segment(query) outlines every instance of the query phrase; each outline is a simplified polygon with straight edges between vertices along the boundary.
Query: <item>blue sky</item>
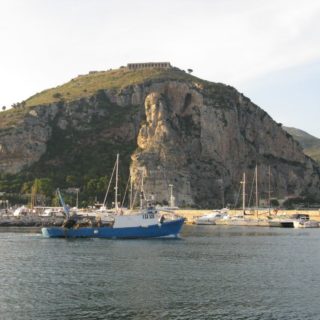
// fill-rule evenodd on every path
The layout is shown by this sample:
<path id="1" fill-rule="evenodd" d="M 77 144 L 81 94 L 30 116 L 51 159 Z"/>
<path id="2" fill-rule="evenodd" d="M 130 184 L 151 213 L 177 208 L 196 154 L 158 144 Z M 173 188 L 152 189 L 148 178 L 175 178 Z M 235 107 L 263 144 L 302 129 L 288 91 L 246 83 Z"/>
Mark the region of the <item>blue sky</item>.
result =
<path id="1" fill-rule="evenodd" d="M 169 61 L 174 65 L 183 69 L 192 68 L 195 75 L 207 80 L 226 83 L 235 87 L 264 109 L 278 122 L 299 128 L 320 137 L 319 79 L 320 63 L 320 1 L 316 0 L 165 0 L 159 1 L 147 0 L 0 0 L 0 36 L 2 47 L 0 63 L 0 104 L 9 106 L 47 88 L 61 84 L 80 74 L 95 70 L 104 70 L 121 66 L 131 62 L 156 61 Z"/>

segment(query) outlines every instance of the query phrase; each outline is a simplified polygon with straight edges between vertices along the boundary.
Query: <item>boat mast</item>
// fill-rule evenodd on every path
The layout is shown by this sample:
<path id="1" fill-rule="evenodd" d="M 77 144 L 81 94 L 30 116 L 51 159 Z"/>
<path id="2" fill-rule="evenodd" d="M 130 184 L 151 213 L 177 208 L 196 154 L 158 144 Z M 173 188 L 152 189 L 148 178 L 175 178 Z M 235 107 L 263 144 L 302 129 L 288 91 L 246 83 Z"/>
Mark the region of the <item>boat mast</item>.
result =
<path id="1" fill-rule="evenodd" d="M 223 179 L 219 179 L 221 183 L 220 185 L 221 189 L 221 194 L 222 204 L 222 208 L 225 208 L 225 203 L 224 188 L 224 183 Z"/>
<path id="2" fill-rule="evenodd" d="M 118 211 L 118 174 L 119 158 L 119 154 L 117 154 L 116 163 L 116 176 L 115 193 L 115 210 Z"/>
<path id="3" fill-rule="evenodd" d="M 130 174 L 130 209 L 132 210 L 133 206 L 133 202 L 132 204 L 133 198 L 133 184 L 132 177 Z"/>
<path id="4" fill-rule="evenodd" d="M 143 203 L 144 189 L 143 191 L 144 187 L 144 179 L 143 181 L 144 176 L 144 172 L 142 171 L 141 183 L 140 196 L 140 208 L 142 211 L 143 207 Z"/>
<path id="5" fill-rule="evenodd" d="M 170 194 L 170 198 L 169 205 L 171 208 L 174 207 L 174 203 L 173 192 L 173 185 L 171 184 L 169 184 Z"/>
<path id="6" fill-rule="evenodd" d="M 269 166 L 269 182 L 268 180 L 269 184 L 268 197 L 269 215 L 270 215 L 271 205 L 271 173 L 270 164 Z"/>
<path id="7" fill-rule="evenodd" d="M 36 203 L 37 194 L 36 187 L 35 183 L 34 183 L 31 190 L 31 203 L 30 208 L 33 209 L 35 207 Z"/>
<path id="8" fill-rule="evenodd" d="M 243 214 L 245 214 L 245 194 L 246 180 L 246 176 L 244 171 L 243 176 L 243 182 L 242 180 L 243 188 Z"/>
<path id="9" fill-rule="evenodd" d="M 258 194 L 258 168 L 256 164 L 255 171 L 255 176 L 256 192 L 256 210 L 258 216 L 259 199 Z"/>
<path id="10" fill-rule="evenodd" d="M 103 206 L 105 209 L 106 205 L 107 199 L 109 191 L 113 178 L 116 167 L 116 161 L 113 168 L 113 169 L 108 185 L 107 189 L 103 203 Z"/>
<path id="11" fill-rule="evenodd" d="M 76 188 L 76 207 L 78 210 L 79 202 L 79 193 L 80 189 L 78 188 Z"/>

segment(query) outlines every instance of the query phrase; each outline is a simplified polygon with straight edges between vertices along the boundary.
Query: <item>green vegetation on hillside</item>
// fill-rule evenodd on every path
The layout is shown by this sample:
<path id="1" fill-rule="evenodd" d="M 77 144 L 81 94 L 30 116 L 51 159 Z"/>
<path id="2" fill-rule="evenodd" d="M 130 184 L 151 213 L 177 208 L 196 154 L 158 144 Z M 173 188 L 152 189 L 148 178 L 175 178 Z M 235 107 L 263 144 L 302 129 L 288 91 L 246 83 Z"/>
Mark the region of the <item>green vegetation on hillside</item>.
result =
<path id="1" fill-rule="evenodd" d="M 108 182 L 114 165 L 116 154 L 120 152 L 120 194 L 123 195 L 129 172 L 129 166 L 132 154 L 136 148 L 136 136 L 121 138 L 120 132 L 116 137 L 106 139 L 104 135 L 110 130 L 119 130 L 121 124 L 133 122 L 139 111 L 139 106 L 119 107 L 111 103 L 103 92 L 98 92 L 95 96 L 95 112 L 90 111 L 91 117 L 89 122 L 87 116 L 83 116 L 81 122 L 79 117 L 77 126 L 71 125 L 73 118 L 63 113 L 61 115 L 68 123 L 67 127 L 63 129 L 59 127 L 59 116 L 51 123 L 52 129 L 52 135 L 47 144 L 47 150 L 37 163 L 15 175 L 5 174 L 0 175 L 0 191 L 5 191 L 11 201 L 17 203 L 27 203 L 30 199 L 32 186 L 37 185 L 42 195 L 41 205 L 50 205 L 56 202 L 54 190 L 58 187 L 62 189 L 75 188 L 80 188 L 80 204 L 83 206 L 103 200 Z M 80 101 L 73 110 L 74 114 L 85 115 L 92 106 Z M 75 205 L 75 196 L 65 196 L 69 204 Z M 109 205 L 113 196 L 113 187 L 110 192 Z"/>
<path id="2" fill-rule="evenodd" d="M 68 102 L 91 96 L 101 89 L 120 89 L 128 86 L 145 82 L 157 79 L 160 80 L 169 80 L 167 79 L 178 80 L 193 81 L 204 82 L 204 81 L 175 68 L 166 70 L 154 68 L 150 69 L 138 70 L 133 71 L 126 68 L 120 68 L 120 69 L 105 71 L 90 73 L 86 75 L 80 75 L 67 83 L 38 93 L 26 100 L 26 106 L 32 106 L 62 101 Z"/>
<path id="3" fill-rule="evenodd" d="M 81 100 L 79 99 L 89 97 L 96 95 L 99 90 L 110 89 L 121 89 L 131 85 L 148 82 L 154 80 L 173 80 L 195 82 L 203 84 L 207 82 L 176 68 L 168 69 L 160 69 L 156 68 L 132 71 L 125 68 L 122 68 L 114 70 L 95 72 L 84 75 L 81 75 L 62 85 L 57 87 L 45 90 L 32 96 L 23 102 L 14 104 L 13 108 L 0 112 L 0 129 L 8 130 L 10 127 L 15 126 L 21 122 L 30 109 L 39 105 L 46 105 L 52 103 L 62 103 Z"/>
<path id="4" fill-rule="evenodd" d="M 312 158 L 316 161 L 320 163 L 320 139 L 313 136 L 302 130 L 290 127 L 283 127 L 285 131 L 287 131 L 295 140 L 299 142 L 302 147 L 305 154 Z"/>
<path id="5" fill-rule="evenodd" d="M 22 121 L 27 113 L 30 112 L 30 108 L 24 108 L 11 109 L 4 111 L 0 113 L 0 129 L 8 130 L 11 127 L 16 125 L 21 121 Z M 1 135 L 1 131 L 0 130 L 0 135 Z"/>

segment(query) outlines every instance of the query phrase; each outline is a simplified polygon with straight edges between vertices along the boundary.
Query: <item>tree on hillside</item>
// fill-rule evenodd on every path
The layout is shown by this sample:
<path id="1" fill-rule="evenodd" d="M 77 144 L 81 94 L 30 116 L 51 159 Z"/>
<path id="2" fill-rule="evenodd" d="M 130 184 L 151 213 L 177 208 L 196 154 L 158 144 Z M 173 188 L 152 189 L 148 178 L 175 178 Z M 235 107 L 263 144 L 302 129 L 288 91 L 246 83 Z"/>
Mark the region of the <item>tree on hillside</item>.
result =
<path id="1" fill-rule="evenodd" d="M 31 181 L 27 182 L 24 182 L 21 188 L 21 191 L 19 191 L 23 194 L 27 194 L 31 193 L 31 189 L 33 184 L 33 182 Z"/>
<path id="2" fill-rule="evenodd" d="M 190 75 L 193 71 L 193 69 L 187 69 L 187 70 Z"/>
<path id="3" fill-rule="evenodd" d="M 78 178 L 72 175 L 68 175 L 66 178 L 66 182 L 68 187 L 73 187 L 77 186 L 78 182 L 77 179 Z"/>
<path id="4" fill-rule="evenodd" d="M 2 106 L 2 110 L 5 111 L 6 110 L 6 106 Z"/>
<path id="5" fill-rule="evenodd" d="M 39 201 L 43 206 L 45 203 L 47 198 L 51 198 L 51 197 L 53 193 L 53 184 L 51 179 L 49 178 L 44 178 L 38 179 L 38 178 L 34 180 L 34 181 L 31 188 L 31 206 L 33 207 L 39 204 Z"/>

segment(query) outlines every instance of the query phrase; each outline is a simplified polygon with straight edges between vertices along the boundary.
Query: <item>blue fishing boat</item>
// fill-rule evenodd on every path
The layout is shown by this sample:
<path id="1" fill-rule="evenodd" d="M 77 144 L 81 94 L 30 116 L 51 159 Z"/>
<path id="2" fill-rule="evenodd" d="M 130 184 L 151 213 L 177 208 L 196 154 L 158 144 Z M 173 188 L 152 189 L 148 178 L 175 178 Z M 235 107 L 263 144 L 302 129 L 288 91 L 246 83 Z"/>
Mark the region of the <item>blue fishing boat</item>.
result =
<path id="1" fill-rule="evenodd" d="M 142 178 L 140 197 L 140 208 L 137 212 L 132 209 L 132 204 L 130 204 L 131 210 L 126 210 L 118 207 L 118 196 L 117 192 L 118 188 L 118 165 L 119 155 L 117 155 L 117 160 L 115 166 L 116 171 L 115 204 L 114 210 L 109 210 L 107 214 L 107 219 L 102 220 L 97 211 L 97 215 L 90 219 L 86 218 L 84 219 L 80 216 L 76 214 L 71 214 L 62 197 L 59 189 L 56 189 L 66 217 L 64 224 L 60 227 L 54 227 L 42 228 L 42 232 L 43 236 L 51 238 L 98 238 L 121 239 L 144 238 L 169 237 L 178 237 L 184 222 L 184 218 L 177 216 L 172 212 L 159 211 L 152 203 L 152 201 L 147 201 L 144 196 L 143 185 L 143 175 Z"/>
<path id="2" fill-rule="evenodd" d="M 138 215 L 115 216 L 114 225 L 103 226 L 77 227 L 77 226 L 68 228 L 66 227 L 56 227 L 42 228 L 42 232 L 43 236 L 51 238 L 98 238 L 121 239 L 146 238 L 167 237 L 178 237 L 184 222 L 184 218 L 179 218 L 172 220 L 163 220 L 163 216 L 161 216 L 157 219 L 158 214 L 142 214 Z M 148 219 L 147 216 L 152 217 L 148 223 L 144 222 L 144 219 Z M 137 222 L 141 219 L 141 223 Z"/>

